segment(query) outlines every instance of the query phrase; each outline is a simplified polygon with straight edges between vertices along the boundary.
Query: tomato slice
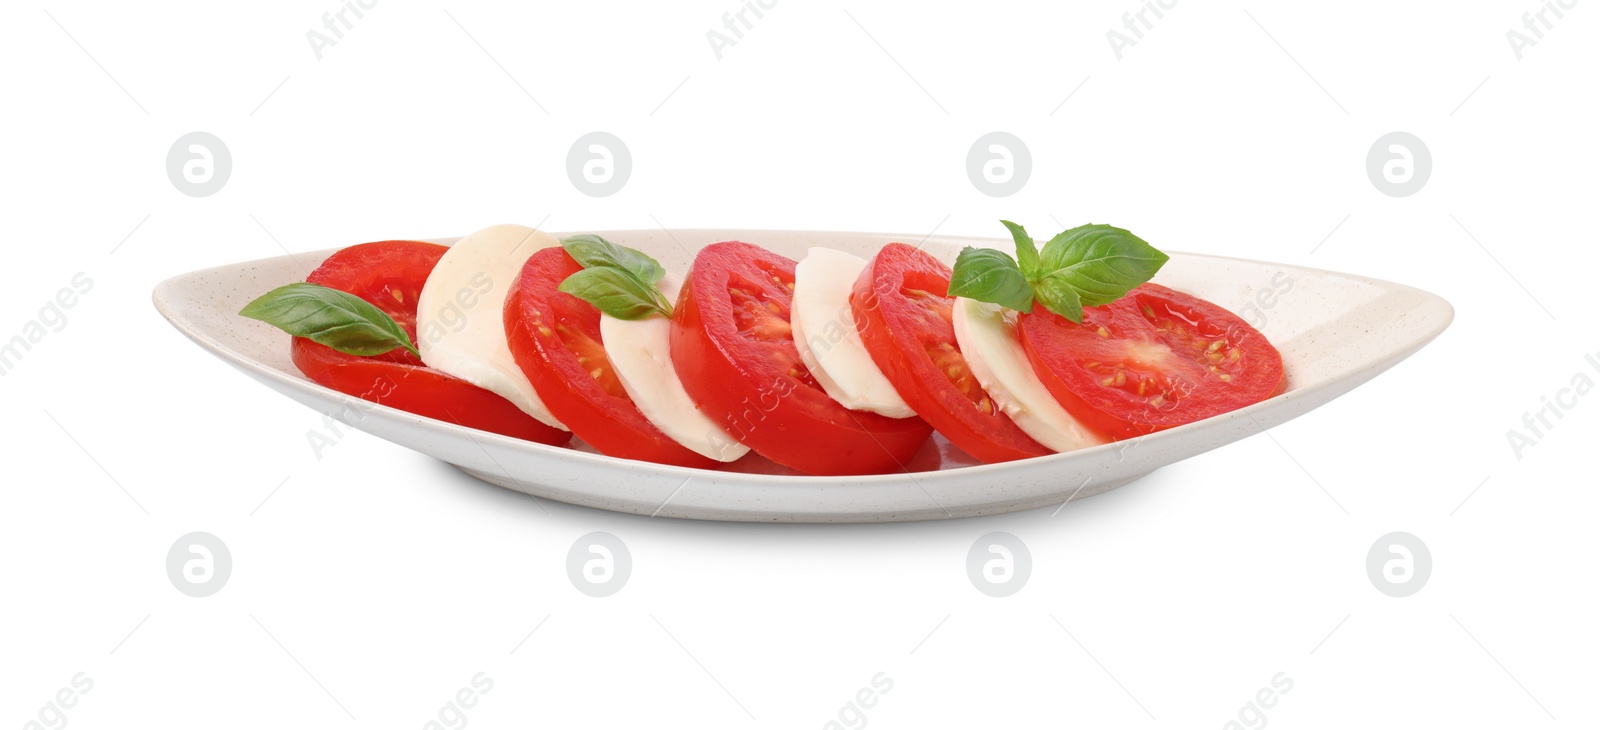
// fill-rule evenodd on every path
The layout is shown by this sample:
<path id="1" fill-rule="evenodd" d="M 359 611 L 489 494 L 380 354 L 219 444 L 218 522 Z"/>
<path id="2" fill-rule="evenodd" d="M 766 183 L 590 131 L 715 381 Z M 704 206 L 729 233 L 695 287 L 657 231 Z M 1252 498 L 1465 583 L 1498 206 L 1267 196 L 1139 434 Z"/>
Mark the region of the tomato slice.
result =
<path id="1" fill-rule="evenodd" d="M 932 256 L 904 243 L 890 243 L 878 252 L 856 282 L 850 301 L 859 331 L 870 355 L 908 405 L 955 445 L 981 461 L 993 463 L 1054 453 L 1028 436 L 1005 415 L 981 387 L 956 342 L 952 321 L 954 298 L 946 295 L 952 270 Z"/>
<path id="2" fill-rule="evenodd" d="M 550 412 L 585 441 L 606 455 L 688 467 L 715 468 L 718 463 L 677 443 L 648 420 L 628 396 L 605 351 L 600 329 L 600 311 L 588 302 L 558 290 L 560 283 L 583 267 L 561 248 L 541 249 L 528 260 L 508 296 L 504 312 L 508 342 L 513 356 Z"/>
<path id="3" fill-rule="evenodd" d="M 293 338 L 290 359 L 311 381 L 358 398 L 459 425 L 551 445 L 565 444 L 571 435 L 540 423 L 497 394 L 423 365 L 419 358 L 402 348 L 373 357 L 349 355 L 304 338 Z M 306 278 L 308 282 L 352 293 L 391 315 L 416 342 L 416 308 L 421 289 L 447 247 L 416 241 L 384 241 L 351 246 L 336 252 Z"/>
<path id="4" fill-rule="evenodd" d="M 932 432 L 928 424 L 917 418 L 895 419 L 871 412 L 853 412 L 831 399 L 803 365 L 793 340 L 789 319 L 796 262 L 746 242 L 721 242 L 700 250 L 675 308 L 671 336 L 671 357 L 686 390 L 704 412 L 740 441 L 772 461 L 815 476 L 897 472 Z"/>
<path id="5" fill-rule="evenodd" d="M 1085 425 L 1112 438 L 1124 438 L 1171 428 L 1247 406 L 1269 397 L 1285 383 L 1281 355 L 1262 334 L 1230 311 L 1205 300 L 1155 284 L 1144 284 L 1110 305 L 1086 308 L 1083 323 L 1077 324 L 1039 307 L 1020 317 L 1021 340 L 1032 366 L 1053 396 Z"/>

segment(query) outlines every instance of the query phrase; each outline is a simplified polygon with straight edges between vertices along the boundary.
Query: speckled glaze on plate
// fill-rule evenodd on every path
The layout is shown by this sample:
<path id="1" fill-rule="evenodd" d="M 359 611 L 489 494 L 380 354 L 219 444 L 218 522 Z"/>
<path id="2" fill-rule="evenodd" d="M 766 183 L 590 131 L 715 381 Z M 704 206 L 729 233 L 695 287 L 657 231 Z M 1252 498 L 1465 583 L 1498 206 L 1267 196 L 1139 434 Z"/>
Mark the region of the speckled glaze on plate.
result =
<path id="1" fill-rule="evenodd" d="M 902 473 L 852 477 L 812 477 L 797 474 L 752 454 L 721 471 L 664 466 L 603 456 L 575 440 L 573 447 L 552 447 L 474 430 L 362 401 L 311 383 L 289 361 L 289 336 L 268 325 L 236 315 L 248 301 L 277 286 L 301 280 L 333 250 L 254 261 L 188 273 L 162 282 L 152 295 L 157 309 L 174 327 L 209 352 L 267 386 L 325 414 L 362 412 L 352 426 L 447 462 L 486 482 L 550 499 L 604 509 L 669 517 L 738 521 L 859 522 L 909 521 L 995 514 L 1054 505 L 1108 491 L 1166 465 L 1218 447 L 1302 415 L 1374 377 L 1420 349 L 1449 326 L 1454 311 L 1445 300 L 1418 289 L 1352 275 L 1279 264 L 1175 252 L 1155 281 L 1226 306 L 1262 330 L 1282 352 L 1290 387 L 1285 393 L 1244 409 L 1155 434 L 1073 452 L 1001 464 L 980 465 L 935 434 Z M 799 260 L 811 246 L 828 246 L 868 258 L 889 241 L 920 241 L 924 236 L 869 233 L 701 229 L 598 232 L 613 241 L 646 252 L 680 275 L 688 269 L 694 251 L 716 241 L 743 240 Z M 965 245 L 1010 249 L 1009 240 L 944 237 L 925 241 L 923 248 L 949 264 Z M 447 245 L 457 239 L 428 239 Z"/>

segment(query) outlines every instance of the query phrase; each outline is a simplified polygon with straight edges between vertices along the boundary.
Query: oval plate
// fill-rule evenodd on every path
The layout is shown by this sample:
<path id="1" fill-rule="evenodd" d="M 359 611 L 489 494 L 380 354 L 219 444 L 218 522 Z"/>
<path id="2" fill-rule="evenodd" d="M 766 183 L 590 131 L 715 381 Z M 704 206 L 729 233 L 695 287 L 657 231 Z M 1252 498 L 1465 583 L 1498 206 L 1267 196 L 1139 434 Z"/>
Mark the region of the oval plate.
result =
<path id="1" fill-rule="evenodd" d="M 484 481 L 537 496 L 602 509 L 669 517 L 742 521 L 829 522 L 889 522 L 987 515 L 1060 504 L 1107 491 L 1162 467 L 1278 425 L 1330 401 L 1411 355 L 1443 331 L 1454 317 L 1451 306 L 1439 297 L 1417 289 L 1363 277 L 1295 266 L 1176 252 L 1154 281 L 1222 305 L 1259 327 L 1282 352 L 1290 388 L 1284 393 L 1241 410 L 1151 435 L 1062 454 L 994 465 L 979 464 L 936 434 L 899 474 L 845 477 L 805 477 L 752 454 L 721 471 L 665 466 L 604 456 L 575 439 L 571 447 L 551 447 L 467 428 L 356 399 L 310 382 L 289 362 L 289 336 L 267 324 L 236 315 L 247 302 L 277 286 L 301 280 L 333 250 L 244 262 L 180 275 L 161 283 L 152 295 L 157 309 L 178 330 L 212 354 L 278 392 L 369 433 L 445 461 Z M 919 241 L 923 237 L 870 233 L 700 229 L 604 231 L 599 235 L 652 255 L 671 271 L 685 273 L 697 249 L 718 241 L 743 240 L 799 260 L 811 246 L 831 247 L 868 258 L 891 241 Z M 949 264 L 965 245 L 1011 249 L 1010 240 L 943 237 L 923 241 L 922 248 Z M 426 239 L 448 245 L 458 239 Z"/>

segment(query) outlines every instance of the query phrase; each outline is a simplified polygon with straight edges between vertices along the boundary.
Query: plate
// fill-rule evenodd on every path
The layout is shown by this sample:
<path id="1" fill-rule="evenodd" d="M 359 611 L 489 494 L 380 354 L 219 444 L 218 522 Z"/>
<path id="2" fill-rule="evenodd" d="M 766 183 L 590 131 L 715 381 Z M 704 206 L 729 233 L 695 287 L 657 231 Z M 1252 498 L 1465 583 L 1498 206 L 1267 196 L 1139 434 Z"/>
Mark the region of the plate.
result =
<path id="1" fill-rule="evenodd" d="M 1000 464 L 979 464 L 936 434 L 899 474 L 821 478 L 801 475 L 752 454 L 721 471 L 659 465 L 604 456 L 575 440 L 572 447 L 551 447 L 467 428 L 366 402 L 312 383 L 289 362 L 289 336 L 266 324 L 236 315 L 247 302 L 280 285 L 300 281 L 334 249 L 259 260 L 183 274 L 161 283 L 152 294 L 156 308 L 181 333 L 228 364 L 282 394 L 369 433 L 442 460 L 484 481 L 544 498 L 603 509 L 665 517 L 742 521 L 825 522 L 890 522 L 988 515 L 1056 505 L 1111 490 L 1161 467 L 1255 434 L 1308 412 L 1383 372 L 1427 344 L 1450 324 L 1454 311 L 1444 299 L 1414 288 L 1364 277 L 1288 265 L 1175 252 L 1154 281 L 1207 299 L 1236 312 L 1265 333 L 1281 351 L 1290 387 L 1282 394 L 1240 410 L 1162 432 L 1072 452 Z M 697 249 L 718 241 L 743 240 L 799 260 L 811 246 L 825 246 L 868 257 L 890 241 L 921 241 L 924 236 L 871 233 L 705 229 L 601 231 L 607 239 L 651 254 L 672 272 L 685 273 Z M 949 264 L 966 245 L 1010 249 L 1013 244 L 1003 239 L 943 237 L 924 241 L 922 248 Z M 426 239 L 448 245 L 459 239 Z"/>

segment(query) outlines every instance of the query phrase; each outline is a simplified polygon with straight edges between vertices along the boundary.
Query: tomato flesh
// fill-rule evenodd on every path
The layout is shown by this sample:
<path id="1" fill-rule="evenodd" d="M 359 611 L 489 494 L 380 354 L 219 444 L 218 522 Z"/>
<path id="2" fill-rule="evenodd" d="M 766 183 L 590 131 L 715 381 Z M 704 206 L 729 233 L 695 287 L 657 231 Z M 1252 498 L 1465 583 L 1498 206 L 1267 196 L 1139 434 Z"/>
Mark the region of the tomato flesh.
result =
<path id="1" fill-rule="evenodd" d="M 686 391 L 701 409 L 730 434 L 769 460 L 812 475 L 847 475 L 898 471 L 929 437 L 932 428 L 918 418 L 896 419 L 869 412 L 851 411 L 829 397 L 801 361 L 789 324 L 796 262 L 751 244 L 733 241 L 713 244 L 700 250 L 679 297 L 671 328 L 671 358 Z"/>
<path id="2" fill-rule="evenodd" d="M 551 445 L 561 445 L 570 439 L 569 433 L 542 424 L 499 395 L 424 365 L 419 358 L 402 348 L 378 356 L 364 357 L 343 353 L 305 338 L 293 338 L 290 360 L 313 382 L 361 399 L 459 425 Z M 354 294 L 392 316 L 416 342 L 417 300 L 429 274 L 448 248 L 419 241 L 385 241 L 355 245 L 336 252 L 306 278 L 308 282 Z"/>
<path id="3" fill-rule="evenodd" d="M 514 358 L 552 414 L 585 441 L 606 455 L 688 467 L 713 468 L 719 463 L 678 444 L 649 421 L 628 396 L 607 355 L 600 331 L 600 311 L 588 302 L 558 290 L 560 283 L 583 267 L 561 248 L 542 249 L 527 261 L 505 304 L 504 314 L 509 346 Z"/>
<path id="4" fill-rule="evenodd" d="M 1090 428 L 1110 438 L 1125 438 L 1167 429 L 1241 408 L 1269 397 L 1285 383 L 1281 355 L 1260 332 L 1229 311 L 1210 302 L 1155 284 L 1144 284 L 1110 305 L 1086 308 L 1081 325 L 1038 307 L 1018 319 L 1023 347 L 1037 375 L 1063 407 Z"/>
<path id="5" fill-rule="evenodd" d="M 945 437 L 968 454 L 989 464 L 1054 453 L 1021 431 L 981 387 L 956 342 L 952 320 L 954 298 L 946 296 L 952 270 L 930 255 L 904 243 L 891 243 L 880 250 L 858 278 L 851 295 L 851 305 L 861 337 L 870 355 L 906 403 Z"/>

